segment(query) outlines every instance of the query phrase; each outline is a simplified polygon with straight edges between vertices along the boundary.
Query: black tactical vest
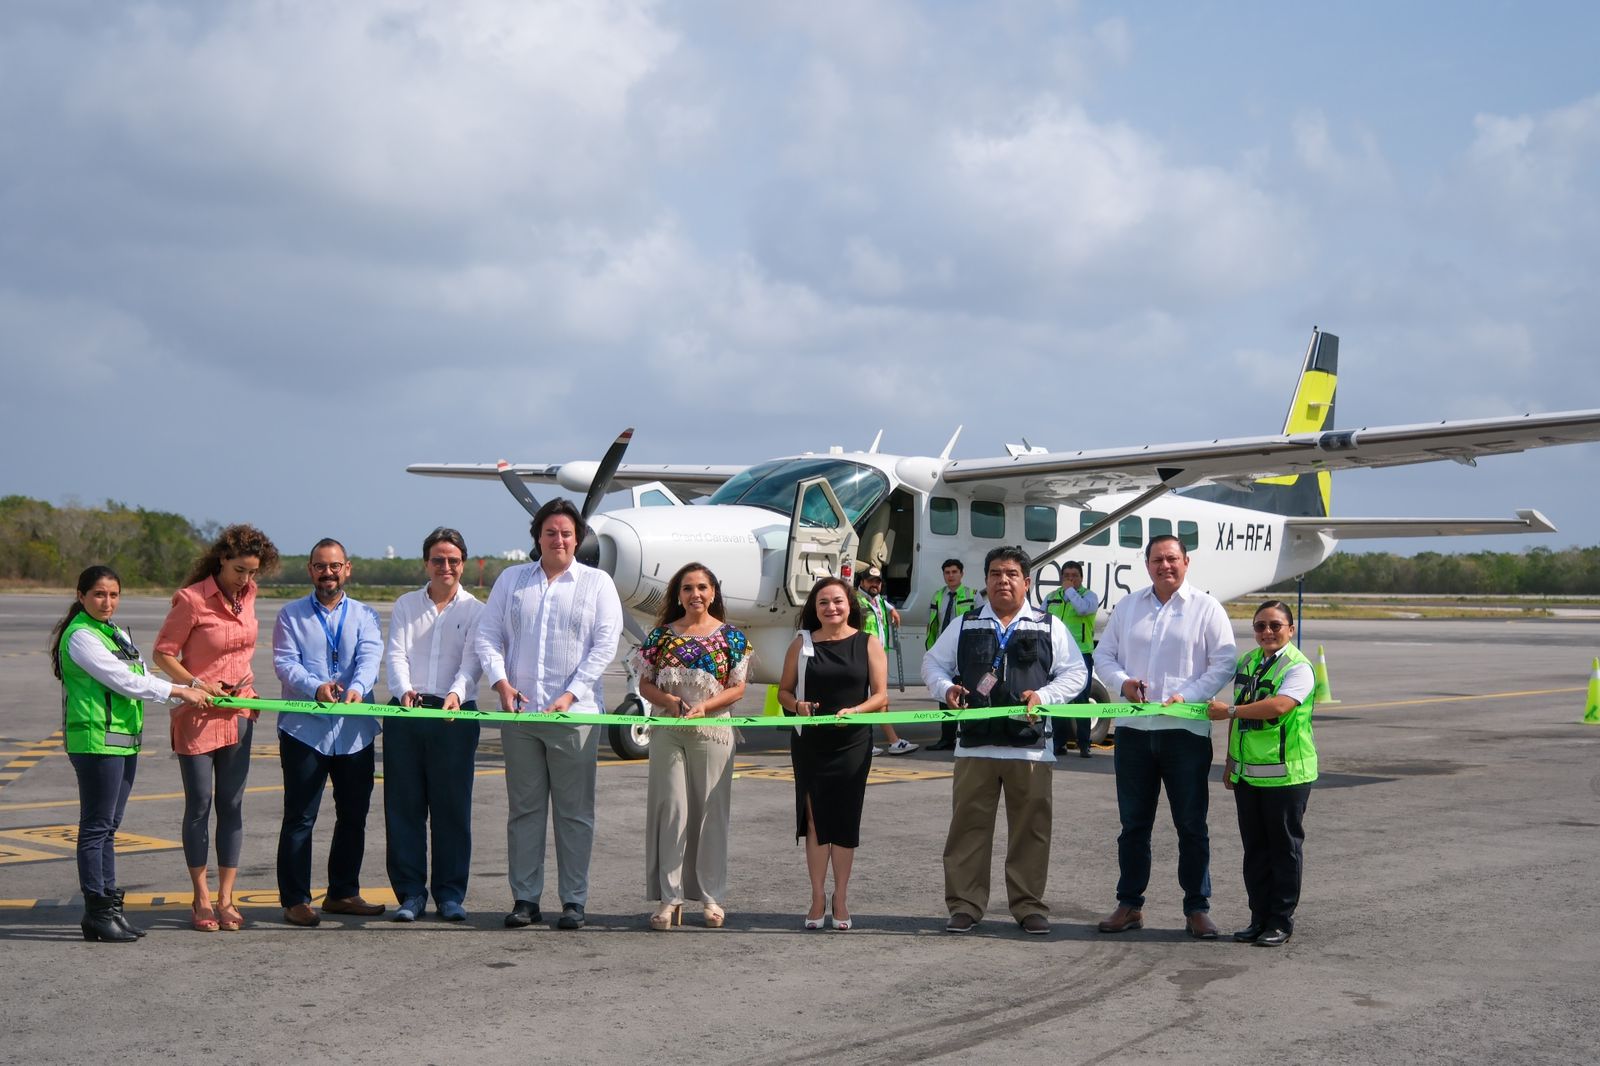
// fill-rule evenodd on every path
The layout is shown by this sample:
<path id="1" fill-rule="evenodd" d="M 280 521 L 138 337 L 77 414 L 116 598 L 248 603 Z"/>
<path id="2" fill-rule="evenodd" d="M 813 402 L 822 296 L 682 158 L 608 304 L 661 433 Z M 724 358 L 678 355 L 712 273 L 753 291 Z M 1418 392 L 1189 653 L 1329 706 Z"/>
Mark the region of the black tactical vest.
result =
<path id="1" fill-rule="evenodd" d="M 967 707 L 980 707 L 1021 705 L 1021 693 L 1039 689 L 1048 683 L 1054 667 L 1049 615 L 1025 606 L 1020 612 L 998 671 L 993 667 L 999 647 L 999 625 L 994 619 L 972 612 L 962 617 L 957 652 L 958 675 L 968 690 Z M 995 718 L 959 722 L 959 737 L 964 746 L 994 745 L 1043 749 L 1051 735 L 1049 718 L 1038 718 L 1032 726 L 1022 718 Z M 987 696 L 978 694 L 978 683 L 993 669 L 998 681 Z"/>

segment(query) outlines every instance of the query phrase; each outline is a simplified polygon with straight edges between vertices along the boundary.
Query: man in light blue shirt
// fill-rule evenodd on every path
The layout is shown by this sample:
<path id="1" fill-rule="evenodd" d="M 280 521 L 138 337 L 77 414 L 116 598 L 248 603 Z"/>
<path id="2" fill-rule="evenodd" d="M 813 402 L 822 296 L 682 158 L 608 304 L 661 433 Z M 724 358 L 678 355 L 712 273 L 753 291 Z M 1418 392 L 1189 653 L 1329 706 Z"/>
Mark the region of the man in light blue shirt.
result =
<path id="1" fill-rule="evenodd" d="M 321 917 L 311 905 L 312 836 L 325 784 L 332 778 L 336 820 L 329 857 L 329 880 L 324 911 L 367 916 L 382 914 L 384 906 L 368 903 L 359 896 L 359 876 L 364 854 L 365 828 L 374 780 L 374 743 L 380 727 L 375 716 L 283 714 L 278 719 L 280 760 L 284 775 L 284 809 L 277 860 L 280 901 L 290 925 L 316 926 Z M 352 569 L 342 544 L 328 537 L 314 545 L 307 568 L 314 587 L 312 595 L 284 606 L 277 619 L 273 639 L 274 666 L 284 699 L 353 704 L 371 701 L 384 646 L 377 612 L 343 594 Z"/>

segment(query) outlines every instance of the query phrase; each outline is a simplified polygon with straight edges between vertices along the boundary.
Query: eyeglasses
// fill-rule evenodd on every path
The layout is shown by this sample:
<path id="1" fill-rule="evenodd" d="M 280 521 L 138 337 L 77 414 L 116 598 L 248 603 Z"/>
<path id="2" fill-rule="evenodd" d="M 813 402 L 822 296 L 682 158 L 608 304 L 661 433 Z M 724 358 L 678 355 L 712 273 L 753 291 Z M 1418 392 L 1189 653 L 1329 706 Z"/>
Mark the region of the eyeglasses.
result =
<path id="1" fill-rule="evenodd" d="M 464 564 L 464 559 L 445 557 L 429 557 L 428 562 L 431 566 L 443 568 L 461 568 Z"/>
<path id="2" fill-rule="evenodd" d="M 1253 623 L 1254 631 L 1258 633 L 1267 632 L 1276 632 L 1286 629 L 1290 627 L 1290 623 L 1278 621 L 1270 621 L 1266 622 L 1258 621 Z"/>
<path id="3" fill-rule="evenodd" d="M 334 574 L 340 572 L 345 568 L 346 564 L 342 562 L 328 562 L 326 563 L 314 563 L 310 564 L 310 569 L 316 573 L 327 573 Z"/>

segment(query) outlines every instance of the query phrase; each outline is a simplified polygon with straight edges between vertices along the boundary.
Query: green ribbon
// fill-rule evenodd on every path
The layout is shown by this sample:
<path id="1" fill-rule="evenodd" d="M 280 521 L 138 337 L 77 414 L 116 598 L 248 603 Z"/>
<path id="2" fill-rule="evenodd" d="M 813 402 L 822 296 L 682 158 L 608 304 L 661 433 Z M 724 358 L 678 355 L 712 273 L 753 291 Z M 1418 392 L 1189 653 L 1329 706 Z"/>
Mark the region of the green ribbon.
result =
<path id="1" fill-rule="evenodd" d="M 478 721 L 681 727 L 722 726 L 744 728 L 764 728 L 803 726 L 937 723 L 1016 716 L 1028 712 L 1019 706 L 958 709 L 918 709 L 863 713 L 846 716 L 744 716 L 692 718 L 602 713 L 560 712 L 548 713 L 426 708 L 404 708 L 396 705 L 359 703 L 353 704 L 257 699 L 224 696 L 212 698 L 213 706 L 272 712 Z M 1166 716 L 1207 721 L 1206 703 L 1147 704 L 1099 703 L 1094 704 L 1041 704 L 1033 709 L 1033 715 L 1063 718 Z"/>

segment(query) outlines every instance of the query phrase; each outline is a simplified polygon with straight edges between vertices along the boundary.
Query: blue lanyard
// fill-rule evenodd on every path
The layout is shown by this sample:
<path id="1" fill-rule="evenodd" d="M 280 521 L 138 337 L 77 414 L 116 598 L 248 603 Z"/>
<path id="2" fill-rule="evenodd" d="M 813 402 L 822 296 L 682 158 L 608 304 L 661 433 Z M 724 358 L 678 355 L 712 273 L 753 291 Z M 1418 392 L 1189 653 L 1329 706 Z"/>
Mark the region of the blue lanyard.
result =
<path id="1" fill-rule="evenodd" d="M 998 649 L 990 669 L 998 676 L 1009 640 L 1015 635 L 1018 626 L 1025 616 L 1020 611 L 1009 627 L 1002 627 L 997 619 L 993 618 L 986 619 L 995 629 L 999 635 L 998 640 Z"/>
<path id="2" fill-rule="evenodd" d="M 327 619 L 328 612 L 313 598 L 314 612 L 323 628 L 329 649 L 330 667 L 334 674 L 338 672 L 340 659 L 339 649 L 348 601 L 347 595 L 341 601 L 338 611 L 338 623 L 336 628 L 330 630 Z"/>

